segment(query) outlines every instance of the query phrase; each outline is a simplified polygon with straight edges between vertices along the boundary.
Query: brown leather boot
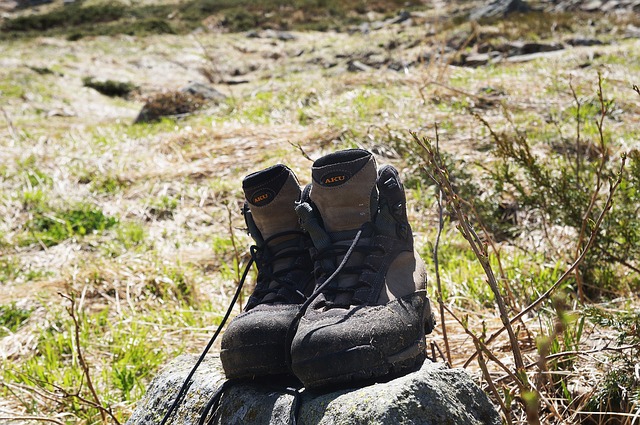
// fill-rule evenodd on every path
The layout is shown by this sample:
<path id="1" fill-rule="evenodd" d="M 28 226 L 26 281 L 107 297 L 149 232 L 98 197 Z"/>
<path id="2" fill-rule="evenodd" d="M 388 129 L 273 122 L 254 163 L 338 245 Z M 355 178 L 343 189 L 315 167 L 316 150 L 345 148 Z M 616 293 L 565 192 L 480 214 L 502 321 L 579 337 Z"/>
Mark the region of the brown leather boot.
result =
<path id="1" fill-rule="evenodd" d="M 246 200 L 243 211 L 249 232 L 257 244 L 251 247 L 252 256 L 257 266 L 258 274 L 256 286 L 243 312 L 231 321 L 222 338 L 220 356 L 227 379 L 244 378 L 271 375 L 290 374 L 287 362 L 288 353 L 287 332 L 301 305 L 314 288 L 313 267 L 309 252 L 310 238 L 301 228 L 295 210 L 295 204 L 300 201 L 301 190 L 293 172 L 284 165 L 277 165 L 247 176 L 242 182 Z"/>
<path id="2" fill-rule="evenodd" d="M 390 165 L 377 170 L 374 157 L 366 150 L 354 149 L 330 154 L 313 162 L 312 181 L 296 210 L 313 241 L 312 255 L 315 262 L 316 296 L 300 320 L 291 345 L 292 370 L 308 389 L 338 384 L 348 385 L 352 382 L 402 374 L 422 364 L 425 358 L 425 333 L 431 333 L 434 323 L 426 288 L 426 275 L 424 264 L 414 249 L 412 231 L 407 219 L 405 194 L 396 170 Z"/>

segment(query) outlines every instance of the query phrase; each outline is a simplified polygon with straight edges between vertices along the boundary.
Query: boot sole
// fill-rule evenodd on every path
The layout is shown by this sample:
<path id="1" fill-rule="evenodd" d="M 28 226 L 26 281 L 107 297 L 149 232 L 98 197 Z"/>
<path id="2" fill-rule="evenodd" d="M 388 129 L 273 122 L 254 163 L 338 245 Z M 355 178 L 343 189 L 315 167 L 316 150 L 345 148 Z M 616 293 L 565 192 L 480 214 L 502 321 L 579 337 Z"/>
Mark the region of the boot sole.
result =
<path id="1" fill-rule="evenodd" d="M 285 359 L 284 347 L 282 345 L 266 344 L 255 344 L 257 345 L 245 346 L 233 349 L 222 349 L 220 355 L 225 373 L 226 379 L 231 379 L 250 378 L 267 375 L 290 375 L 291 373 Z"/>
<path id="2" fill-rule="evenodd" d="M 349 386 L 356 381 L 360 387 L 364 381 L 375 381 L 387 378 L 403 375 L 420 366 L 426 358 L 424 337 L 409 346 L 391 355 L 385 356 L 375 347 L 371 345 L 358 346 L 342 351 L 294 363 L 293 368 L 294 373 L 304 384 L 307 389 L 318 389 L 331 386 Z M 365 369 L 362 365 L 368 365 Z"/>

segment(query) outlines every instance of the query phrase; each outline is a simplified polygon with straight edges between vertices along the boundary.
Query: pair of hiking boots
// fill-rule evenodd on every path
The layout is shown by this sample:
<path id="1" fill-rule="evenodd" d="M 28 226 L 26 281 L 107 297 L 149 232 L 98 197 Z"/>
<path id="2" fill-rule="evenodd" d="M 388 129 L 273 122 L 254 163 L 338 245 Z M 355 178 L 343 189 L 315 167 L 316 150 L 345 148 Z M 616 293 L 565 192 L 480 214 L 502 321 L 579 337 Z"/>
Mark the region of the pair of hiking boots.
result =
<path id="1" fill-rule="evenodd" d="M 314 389 L 403 374 L 422 364 L 425 358 L 425 334 L 431 332 L 434 322 L 426 289 L 426 275 L 423 263 L 414 249 L 412 232 L 407 219 L 405 194 L 396 169 L 390 166 L 378 168 L 372 153 L 359 149 L 350 149 L 329 154 L 315 161 L 312 167 L 312 183 L 302 190 L 291 169 L 280 164 L 249 175 L 242 181 L 246 200 L 243 213 L 250 234 L 256 243 L 250 250 L 258 270 L 257 283 L 244 311 L 231 322 L 223 336 L 220 356 L 227 379 L 236 379 L 294 374 L 306 388 Z"/>

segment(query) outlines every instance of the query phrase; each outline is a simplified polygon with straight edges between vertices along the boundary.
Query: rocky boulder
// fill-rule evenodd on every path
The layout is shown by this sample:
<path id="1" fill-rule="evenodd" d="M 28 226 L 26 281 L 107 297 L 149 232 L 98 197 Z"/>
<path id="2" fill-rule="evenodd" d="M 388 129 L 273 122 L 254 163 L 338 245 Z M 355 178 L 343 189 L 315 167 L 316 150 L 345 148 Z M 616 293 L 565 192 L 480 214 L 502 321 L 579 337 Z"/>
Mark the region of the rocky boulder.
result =
<path id="1" fill-rule="evenodd" d="M 299 404 L 298 424 L 330 425 L 375 423 L 393 425 L 407 423 L 418 425 L 497 425 L 501 424 L 500 416 L 486 395 L 462 369 L 447 369 L 444 365 L 427 361 L 419 370 L 384 383 L 376 383 L 358 388 L 342 389 L 324 393 L 301 391 L 297 397 L 286 389 L 285 383 L 246 383 L 230 386 L 222 396 L 216 418 L 215 424 L 278 425 L 291 423 L 294 401 Z M 152 381 L 145 396 L 125 425 L 159 424 L 197 358 L 186 355 L 177 358 Z M 208 356 L 195 374 L 186 396 L 169 423 L 187 425 L 197 424 L 202 411 L 213 394 L 225 380 L 218 356 Z"/>
<path id="2" fill-rule="evenodd" d="M 488 3 L 481 6 L 473 10 L 470 14 L 469 19 L 475 21 L 488 18 L 500 18 L 516 12 L 529 12 L 531 9 L 529 5 L 523 0 L 493 0 Z"/>

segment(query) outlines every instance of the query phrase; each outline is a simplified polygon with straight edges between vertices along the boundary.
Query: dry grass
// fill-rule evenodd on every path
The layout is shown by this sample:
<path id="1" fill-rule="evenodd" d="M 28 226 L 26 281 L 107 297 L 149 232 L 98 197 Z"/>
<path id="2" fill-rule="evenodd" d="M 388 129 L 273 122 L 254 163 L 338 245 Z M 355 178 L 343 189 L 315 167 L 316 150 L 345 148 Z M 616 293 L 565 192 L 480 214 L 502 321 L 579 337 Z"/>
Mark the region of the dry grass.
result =
<path id="1" fill-rule="evenodd" d="M 638 145 L 640 98 L 630 90 L 638 70 L 640 42 L 631 38 L 612 45 L 570 49 L 554 58 L 528 63 L 469 69 L 449 66 L 444 58 L 407 68 L 407 73 L 383 69 L 362 73 L 345 73 L 347 58 L 335 55 L 379 55 L 408 64 L 426 52 L 435 53 L 449 33 L 428 15 L 436 35 L 425 37 L 425 27 L 392 27 L 366 34 L 324 33 L 296 33 L 296 40 L 249 39 L 240 34 L 97 38 L 70 42 L 49 38 L 4 43 L 0 66 L 0 89 L 4 95 L 0 117 L 0 264 L 7 279 L 0 283 L 0 306 L 14 303 L 32 312 L 23 326 L 0 340 L 2 372 L 31 365 L 43 355 L 41 343 L 53 326 L 69 327 L 58 292 L 76 295 L 85 326 L 102 328 L 104 341 L 118 341 L 123 330 L 132 330 L 158 351 L 156 357 L 165 361 L 180 352 L 200 352 L 232 293 L 237 263 L 248 260 L 245 249 L 237 260 L 230 253 L 230 224 L 241 248 L 250 246 L 239 211 L 242 176 L 277 162 L 289 164 L 304 185 L 309 182 L 309 164 L 297 146 L 313 159 L 339 148 L 358 146 L 374 150 L 380 163 L 394 163 L 408 179 L 420 177 L 413 157 L 401 154 L 411 147 L 408 129 L 432 136 L 438 122 L 442 150 L 475 174 L 490 166 L 491 138 L 468 111 L 478 111 L 493 127 L 509 129 L 502 107 L 531 131 L 543 128 L 550 113 L 571 107 L 570 80 L 585 97 L 593 95 L 597 69 L 605 74 L 608 94 L 622 112 L 607 125 L 620 151 Z M 230 100 L 183 119 L 140 125 L 131 124 L 143 103 L 109 98 L 81 86 L 83 77 L 131 81 L 141 87 L 142 96 L 183 87 L 190 81 L 203 81 L 202 66 L 227 76 L 235 67 L 247 73 L 248 84 L 218 87 Z M 486 303 L 484 278 L 453 229 L 443 235 L 451 261 L 442 270 L 448 308 L 469 317 L 469 328 L 490 335 L 501 327 L 498 314 Z M 570 375 L 573 406 L 560 397 L 546 400 L 562 417 L 554 418 L 550 407 L 541 409 L 547 423 L 580 423 L 576 411 L 603 376 L 608 352 L 597 350 L 616 338 L 611 332 L 591 325 L 585 331 L 571 367 L 551 373 Z M 37 241 L 23 243 L 36 210 L 60 215 L 76 204 L 88 205 L 119 221 L 117 226 L 83 236 L 77 234 L 47 248 Z M 35 412 L 60 421 L 93 423 L 101 419 L 89 409 L 70 409 L 67 396 L 50 386 L 39 392 L 8 380 L 0 390 L 0 415 L 34 415 L 25 405 L 35 404 Z M 127 417 L 158 365 L 141 375 L 128 398 L 109 375 L 113 346 L 86 338 L 85 353 L 105 402 L 110 404 L 121 421 Z M 408 189 L 410 215 L 421 251 L 428 257 L 439 219 L 431 189 L 413 185 Z M 553 312 L 535 311 L 516 329 L 527 365 L 538 361 L 536 337 L 548 331 Z M 453 318 L 446 319 L 454 366 L 461 368 L 476 351 L 474 343 Z M 525 261 L 522 246 L 532 255 L 552 251 L 541 236 L 529 234 L 500 246 L 504 260 Z M 501 336 L 490 345 L 503 364 L 513 369 L 509 340 Z M 626 292 L 623 299 L 605 307 L 638 308 L 638 297 Z M 556 263 L 522 268 L 521 280 L 528 280 L 527 270 L 554 269 Z M 503 371 L 490 361 L 491 377 L 501 383 Z M 441 329 L 437 328 L 430 340 L 443 348 Z M 68 356 L 56 368 L 73 369 L 73 356 Z M 27 67 L 48 67 L 54 73 L 41 75 Z M 466 368 L 481 381 L 478 366 L 474 361 Z M 556 228 L 560 246 L 572 239 Z M 77 379 L 59 384 L 70 390 L 79 387 Z M 391 39 L 405 43 L 395 50 L 385 48 Z M 337 66 L 324 69 L 323 61 L 335 62 Z M 115 327 L 97 324 L 106 317 Z M 555 257 L 561 267 L 568 260 Z"/>

